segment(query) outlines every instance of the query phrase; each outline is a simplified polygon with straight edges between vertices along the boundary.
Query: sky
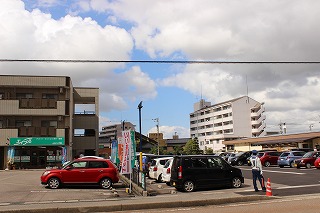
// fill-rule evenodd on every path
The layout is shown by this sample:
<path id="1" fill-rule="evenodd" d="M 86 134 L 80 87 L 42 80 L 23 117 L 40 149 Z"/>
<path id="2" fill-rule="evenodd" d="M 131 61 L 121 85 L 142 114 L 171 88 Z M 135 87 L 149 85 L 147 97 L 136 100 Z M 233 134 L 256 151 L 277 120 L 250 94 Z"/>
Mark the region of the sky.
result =
<path id="1" fill-rule="evenodd" d="M 0 0 L 0 59 L 43 59 L 125 61 L 149 60 L 154 61 L 201 61 L 248 62 L 263 61 L 320 62 L 320 27 L 318 21 L 320 17 L 320 1 L 300 0 L 270 0 L 266 1 L 246 0 L 154 0 L 116 0 Z M 193 105 L 202 98 L 215 104 L 246 95 L 265 104 L 266 131 L 279 131 L 279 123 L 286 123 L 287 133 L 320 131 L 320 63 L 229 63 L 217 64 L 159 63 L 62 63 L 6 62 L 1 61 L 0 66 L 0 75 L 49 75 L 70 76 L 75 87 L 98 87 L 100 91 L 99 103 L 100 107 L 99 117 L 100 127 L 126 121 L 133 123 L 139 132 L 139 115 L 138 104 L 142 101 L 141 117 L 142 133 L 156 132 L 156 117 L 159 121 L 159 130 L 167 139 L 178 133 L 180 138 L 189 137 L 189 114 L 193 112 Z"/>

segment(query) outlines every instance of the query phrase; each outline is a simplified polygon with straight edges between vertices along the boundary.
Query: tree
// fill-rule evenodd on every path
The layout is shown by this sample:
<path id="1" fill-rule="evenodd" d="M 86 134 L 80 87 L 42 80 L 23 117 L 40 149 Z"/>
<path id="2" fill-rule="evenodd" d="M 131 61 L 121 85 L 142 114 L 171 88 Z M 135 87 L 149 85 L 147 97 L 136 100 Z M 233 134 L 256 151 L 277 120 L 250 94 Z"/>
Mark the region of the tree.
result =
<path id="1" fill-rule="evenodd" d="M 205 150 L 205 154 L 213 154 L 213 149 L 212 148 L 208 148 Z"/>
<path id="2" fill-rule="evenodd" d="M 186 144 L 183 149 L 185 154 L 190 155 L 196 154 L 200 154 L 202 153 L 199 146 L 198 141 L 198 139 L 196 138 L 189 140 Z"/>

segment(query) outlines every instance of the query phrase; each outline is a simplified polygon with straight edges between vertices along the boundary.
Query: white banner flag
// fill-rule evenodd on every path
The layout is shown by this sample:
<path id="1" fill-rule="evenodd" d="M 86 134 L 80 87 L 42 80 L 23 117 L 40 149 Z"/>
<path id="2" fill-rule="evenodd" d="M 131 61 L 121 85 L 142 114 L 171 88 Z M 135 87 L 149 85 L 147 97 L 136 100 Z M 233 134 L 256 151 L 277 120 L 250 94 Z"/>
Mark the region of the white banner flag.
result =
<path id="1" fill-rule="evenodd" d="M 121 173 L 124 174 L 129 174 L 132 172 L 131 163 L 131 148 L 132 144 L 130 130 L 126 131 L 123 131 L 122 134 L 123 152 L 122 162 L 121 167 Z"/>

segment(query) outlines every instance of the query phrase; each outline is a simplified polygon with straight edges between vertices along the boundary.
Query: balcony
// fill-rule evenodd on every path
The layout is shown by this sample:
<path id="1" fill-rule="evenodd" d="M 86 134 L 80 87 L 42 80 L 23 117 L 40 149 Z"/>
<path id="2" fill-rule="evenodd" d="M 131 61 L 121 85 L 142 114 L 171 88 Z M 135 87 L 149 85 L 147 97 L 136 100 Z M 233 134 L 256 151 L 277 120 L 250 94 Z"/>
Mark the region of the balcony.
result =
<path id="1" fill-rule="evenodd" d="M 251 123 L 253 125 L 258 125 L 259 124 L 267 118 L 265 117 L 267 116 L 263 115 L 261 116 L 260 116 L 258 120 L 252 120 Z"/>
<path id="2" fill-rule="evenodd" d="M 265 129 L 266 125 L 267 124 L 263 123 L 257 128 L 253 128 L 252 131 L 253 134 L 259 134 Z"/>
<path id="3" fill-rule="evenodd" d="M 258 111 L 254 112 L 251 112 L 251 117 L 256 117 L 261 115 L 265 110 L 265 109 L 262 105 L 261 107 Z"/>

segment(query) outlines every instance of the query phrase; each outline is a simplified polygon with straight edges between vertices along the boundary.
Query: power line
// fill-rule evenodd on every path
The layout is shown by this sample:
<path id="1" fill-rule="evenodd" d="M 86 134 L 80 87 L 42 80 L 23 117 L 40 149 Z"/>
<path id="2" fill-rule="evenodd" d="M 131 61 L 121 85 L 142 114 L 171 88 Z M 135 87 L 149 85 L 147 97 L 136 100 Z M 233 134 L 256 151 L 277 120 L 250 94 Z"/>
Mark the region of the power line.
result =
<path id="1" fill-rule="evenodd" d="M 220 60 L 222 61 L 210 60 L 85 60 L 87 59 L 80 60 L 58 59 L 0 59 L 0 62 L 27 62 L 48 63 L 153 63 L 174 64 L 319 64 L 320 62 L 320 61 L 226 61 Z"/>

